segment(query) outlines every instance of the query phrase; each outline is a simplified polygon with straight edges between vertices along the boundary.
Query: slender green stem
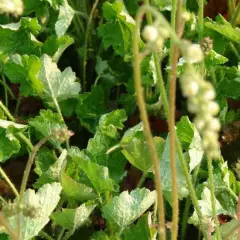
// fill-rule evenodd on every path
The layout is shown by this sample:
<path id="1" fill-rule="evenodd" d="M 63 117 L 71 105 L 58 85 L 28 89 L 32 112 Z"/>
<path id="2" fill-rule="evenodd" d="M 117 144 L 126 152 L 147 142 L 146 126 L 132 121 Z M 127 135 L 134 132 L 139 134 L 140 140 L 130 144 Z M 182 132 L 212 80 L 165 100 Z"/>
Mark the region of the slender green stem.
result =
<path id="1" fill-rule="evenodd" d="M 76 31 L 79 38 L 81 37 L 81 33 L 82 30 L 82 34 L 83 33 L 85 32 L 84 25 L 81 20 L 79 16 L 80 16 L 80 14 L 76 14 L 76 12 L 73 20 L 75 31 Z M 76 9 L 76 7 L 73 1 L 72 0 L 68 0 L 71 5 L 74 9 L 75 11 Z M 79 29 L 78 26 L 79 28 L 80 26 L 81 31 Z"/>
<path id="2" fill-rule="evenodd" d="M 236 22 L 240 12 L 240 3 L 239 1 L 236 9 L 233 14 L 231 21 L 232 26 L 235 27 L 236 27 L 237 22 Z"/>
<path id="3" fill-rule="evenodd" d="M 68 231 L 63 238 L 63 240 L 68 240 L 72 235 L 72 231 Z"/>
<path id="4" fill-rule="evenodd" d="M 146 179 L 146 178 L 148 174 L 149 173 L 143 173 L 138 183 L 137 188 L 141 188 L 142 185 Z"/>
<path id="5" fill-rule="evenodd" d="M 177 139 L 176 143 L 177 151 L 179 158 L 186 180 L 189 192 L 190 192 L 191 199 L 195 209 L 198 217 L 200 221 L 200 225 L 202 223 L 203 217 L 200 208 L 198 204 L 198 201 L 194 186 L 194 185 L 192 182 L 191 176 L 190 175 L 188 171 L 188 166 L 183 154 L 182 148 L 178 138 Z M 208 233 L 204 232 L 204 235 L 207 240 L 207 234 Z"/>
<path id="6" fill-rule="evenodd" d="M 137 97 L 138 107 L 139 105 L 140 116 L 143 122 L 144 126 L 144 131 L 151 155 L 155 177 L 155 183 L 157 194 L 158 208 L 159 226 L 158 231 L 159 229 L 159 237 L 161 240 L 165 240 L 166 238 L 165 221 L 164 202 L 160 174 L 159 161 L 158 156 L 153 139 L 148 118 L 146 107 L 143 94 L 143 90 L 141 84 L 141 71 L 139 53 L 139 31 L 142 22 L 142 18 L 146 11 L 143 7 L 138 10 L 136 17 L 136 24 L 133 33 L 133 48 L 134 64 L 133 62 L 134 70 L 134 74 L 135 86 Z"/>
<path id="7" fill-rule="evenodd" d="M 232 15 L 234 11 L 235 3 L 235 1 L 233 0 L 228 0 L 229 15 L 229 19 L 232 19 Z"/>
<path id="8" fill-rule="evenodd" d="M 204 4 L 205 0 L 198 0 L 199 9 L 198 12 L 198 28 L 199 40 L 202 40 L 203 39 L 204 27 Z"/>
<path id="9" fill-rule="evenodd" d="M 98 4 L 99 0 L 95 0 L 95 1 L 92 8 L 88 19 L 86 31 L 85 36 L 84 45 L 83 62 L 83 90 L 86 91 L 86 72 L 87 58 L 88 44 L 88 40 L 91 27 L 93 15 Z"/>
<path id="10" fill-rule="evenodd" d="M 0 80 L 0 84 L 2 84 L 3 85 L 5 89 L 11 97 L 12 99 L 16 99 L 15 98 L 14 94 L 11 89 L 6 83 L 6 81 L 2 80 Z"/>
<path id="11" fill-rule="evenodd" d="M 12 240 L 18 240 L 16 233 L 14 232 L 8 223 L 3 216 L 1 212 L 0 213 L 0 221 L 1 225 L 3 225 L 7 231 L 10 236 Z"/>
<path id="12" fill-rule="evenodd" d="M 109 154 L 122 147 L 121 146 L 120 144 L 117 144 L 113 146 L 109 149 L 108 150 L 106 153 L 107 154 Z"/>
<path id="13" fill-rule="evenodd" d="M 170 74 L 170 109 L 169 122 L 170 144 L 170 158 L 172 178 L 172 209 L 173 207 L 172 214 L 172 218 L 171 239 L 176 240 L 178 236 L 178 228 L 179 214 L 178 191 L 177 182 L 176 159 L 176 135 L 175 126 L 176 94 L 176 88 L 177 68 L 177 64 L 179 56 L 179 50 L 173 39 L 171 41 L 170 56 L 171 68 L 172 70 Z M 172 5 L 173 11 L 172 9 L 171 24 L 172 30 L 176 29 L 176 33 L 180 38 L 181 34 L 182 16 L 181 17 L 182 9 L 182 0 L 176 1 L 177 0 L 172 0 Z"/>
<path id="14" fill-rule="evenodd" d="M 8 93 L 7 88 L 4 88 L 5 100 L 5 106 L 8 107 Z M 4 83 L 6 86 L 6 82 L 4 77 Z"/>
<path id="15" fill-rule="evenodd" d="M 200 221 L 201 223 L 203 218 L 198 204 L 198 200 L 196 194 L 193 184 L 191 180 L 191 176 L 188 171 L 188 166 L 186 161 L 185 160 L 181 146 L 181 145 L 177 136 L 176 146 L 177 150 L 177 151 L 181 164 L 186 180 L 187 184 L 193 204 L 195 208 L 197 214 Z M 180 47 L 181 42 L 179 38 L 177 36 L 171 29 L 168 23 L 162 15 L 160 15 L 158 11 L 153 8 L 149 6 L 141 6 L 138 11 L 138 13 L 141 17 L 143 16 L 145 12 L 149 11 L 163 24 L 169 29 L 170 33 L 170 35 Z M 162 96 L 165 113 L 168 119 L 169 117 L 169 109 L 168 102 L 166 97 L 166 93 L 163 81 L 162 82 L 163 84 L 159 86 Z M 141 78 L 140 70 L 140 66 L 134 65 L 135 69 L 134 70 L 137 77 Z M 160 66 L 161 65 L 157 64 L 159 71 L 157 69 L 157 72 L 161 73 Z M 141 20 L 139 20 L 138 24 L 138 29 L 140 28 L 141 24 Z M 204 234 L 206 238 L 208 236 L 207 235 L 205 231 Z M 138 52 L 139 50 L 137 45 L 137 47 L 137 53 L 140 53 Z M 137 36 L 135 36 L 136 41 L 138 40 Z M 135 45 L 134 51 L 135 52 L 136 51 L 136 47 Z M 137 64 L 141 64 L 137 61 L 136 62 Z M 160 83 L 162 79 L 160 77 Z M 142 92 L 141 87 L 140 88 L 141 92 L 140 93 Z M 137 66 L 138 69 L 136 69 L 136 66 Z M 137 34 L 136 31 L 135 34 Z M 136 72 L 139 71 L 139 73 Z"/>
<path id="16" fill-rule="evenodd" d="M 57 240 L 61 240 L 63 237 L 65 232 L 65 228 L 62 228 L 62 229 L 59 235 Z"/>
<path id="17" fill-rule="evenodd" d="M 27 184 L 28 179 L 30 174 L 31 168 L 34 162 L 35 157 L 38 151 L 43 144 L 48 140 L 50 136 L 47 136 L 41 140 L 34 146 L 30 155 L 29 156 L 27 164 L 25 169 L 24 172 L 23 178 L 21 186 L 19 199 L 18 204 L 19 206 L 22 203 L 25 190 L 26 190 Z M 21 222 L 20 213 L 18 216 L 18 233 L 20 233 L 21 226 Z"/>
<path id="18" fill-rule="evenodd" d="M 182 223 L 181 226 L 181 231 L 180 238 L 181 240 L 185 240 L 186 238 L 186 233 L 188 224 L 189 212 L 191 204 L 191 199 L 189 196 L 186 200 L 182 216 L 181 223 Z"/>
<path id="19" fill-rule="evenodd" d="M 210 73 L 212 81 L 212 83 L 216 88 L 217 84 L 217 80 L 215 71 L 211 71 Z"/>
<path id="20" fill-rule="evenodd" d="M 146 13 L 147 21 L 147 22 L 149 25 L 152 24 L 153 20 L 152 22 L 152 16 L 150 12 L 148 12 Z M 150 1 L 148 0 L 144 0 L 144 4 L 147 6 L 150 6 Z"/>
<path id="21" fill-rule="evenodd" d="M 10 93 L 13 98 L 14 98 L 14 96 L 11 90 L 8 86 L 6 82 L 6 80 L 3 74 L 1 74 L 2 81 L 1 79 L 0 83 L 4 86 L 5 102 L 6 107 L 8 107 L 8 92 Z"/>
<path id="22" fill-rule="evenodd" d="M 1 100 L 0 103 L 0 107 L 4 112 L 7 117 L 12 121 L 15 122 L 15 118 L 13 117 L 9 111 L 2 102 Z"/>
<path id="23" fill-rule="evenodd" d="M 232 42 L 230 42 L 229 45 L 231 49 L 235 55 L 238 61 L 240 61 L 240 55 L 238 51 Z"/>
<path id="24" fill-rule="evenodd" d="M 199 36 L 198 38 L 199 42 L 203 39 L 204 27 L 204 6 L 205 0 L 198 0 L 199 9 L 198 12 L 198 32 Z M 201 64 L 201 68 L 200 68 L 201 70 L 200 71 L 202 76 L 204 77 L 205 66 L 204 65 L 204 61 L 202 61 Z"/>
<path id="25" fill-rule="evenodd" d="M 59 116 L 60 116 L 61 120 L 65 123 L 64 117 L 63 116 L 59 105 L 57 99 L 54 98 L 54 103 Z M 67 139 L 66 144 L 68 150 L 70 148 L 69 139 Z"/>
<path id="26" fill-rule="evenodd" d="M 186 235 L 187 228 L 188 224 L 188 220 L 189 214 L 191 203 L 191 199 L 192 198 L 188 197 L 185 204 L 184 210 L 182 215 L 182 219 L 180 239 L 183 240 L 185 239 Z M 201 166 L 201 164 L 199 164 L 194 170 L 193 176 L 192 180 L 194 188 L 196 186 L 198 174 Z"/>
<path id="27" fill-rule="evenodd" d="M 8 204 L 8 203 L 4 198 L 0 196 L 0 202 L 1 200 L 4 204 Z"/>
<path id="28" fill-rule="evenodd" d="M 17 132 L 17 136 L 24 142 L 25 142 L 25 143 L 29 149 L 29 151 L 32 151 L 33 147 L 32 143 L 31 142 L 23 133 L 19 132 L 18 134 Z"/>
<path id="29" fill-rule="evenodd" d="M 214 189 L 213 169 L 212 163 L 212 159 L 210 158 L 207 159 L 208 166 L 208 170 L 209 186 L 211 195 L 212 213 L 215 226 L 215 230 L 216 240 L 220 240 L 221 238 L 219 227 L 219 223 L 217 217 L 216 207 Z"/>
<path id="30" fill-rule="evenodd" d="M 21 203 L 22 199 L 23 199 L 23 195 L 26 189 L 27 183 L 31 169 L 32 166 L 34 162 L 35 157 L 38 151 L 43 144 L 45 144 L 45 142 L 49 140 L 50 136 L 46 136 L 41 140 L 34 146 L 30 155 L 29 156 L 27 164 L 25 169 L 21 186 L 20 193 L 19 203 Z"/>
<path id="31" fill-rule="evenodd" d="M 15 113 L 14 114 L 16 118 L 18 115 L 19 109 L 21 102 L 22 97 L 20 93 L 19 96 L 18 96 L 16 105 L 15 109 Z"/>
<path id="32" fill-rule="evenodd" d="M 237 218 L 239 222 L 240 219 L 240 196 L 238 197 L 237 208 Z M 240 228 L 238 228 L 238 240 L 240 240 Z"/>
<path id="33" fill-rule="evenodd" d="M 12 190 L 16 197 L 19 197 L 19 194 L 16 188 L 13 183 L 2 168 L 0 166 L 0 174 L 5 180 L 8 184 Z"/>
<path id="34" fill-rule="evenodd" d="M 50 235 L 43 231 L 42 230 L 39 234 L 40 236 L 48 240 L 54 240 Z"/>

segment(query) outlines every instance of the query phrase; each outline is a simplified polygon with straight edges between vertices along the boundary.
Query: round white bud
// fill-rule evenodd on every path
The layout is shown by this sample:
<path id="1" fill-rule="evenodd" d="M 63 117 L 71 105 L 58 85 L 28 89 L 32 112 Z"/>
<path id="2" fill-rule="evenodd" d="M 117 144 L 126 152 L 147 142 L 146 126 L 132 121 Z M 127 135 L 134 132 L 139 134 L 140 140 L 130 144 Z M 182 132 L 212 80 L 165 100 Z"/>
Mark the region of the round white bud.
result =
<path id="1" fill-rule="evenodd" d="M 167 27 L 161 26 L 159 28 L 159 35 L 163 38 L 165 39 L 169 37 L 170 36 L 170 32 L 169 29 L 165 28 Z"/>
<path id="2" fill-rule="evenodd" d="M 219 159 L 220 155 L 219 151 L 217 150 L 212 150 L 214 151 L 209 151 L 207 154 L 209 158 L 211 158 L 215 160 Z"/>
<path id="3" fill-rule="evenodd" d="M 195 118 L 194 121 L 194 123 L 196 127 L 199 131 L 203 130 L 205 126 L 205 121 L 203 119 L 199 118 Z"/>
<path id="4" fill-rule="evenodd" d="M 207 123 L 207 126 L 210 130 L 218 132 L 219 130 L 220 132 L 221 126 L 220 122 L 217 118 L 213 118 L 212 120 Z"/>
<path id="5" fill-rule="evenodd" d="M 191 44 L 191 45 L 187 47 L 185 52 L 184 57 L 187 63 L 194 63 L 201 62 L 203 60 L 204 56 L 202 51 L 200 45 L 196 44 Z"/>
<path id="6" fill-rule="evenodd" d="M 203 97 L 208 100 L 213 100 L 216 96 L 216 94 L 214 90 L 213 89 L 209 89 L 205 91 L 204 90 Z"/>
<path id="7" fill-rule="evenodd" d="M 214 116 L 215 116 L 219 113 L 220 109 L 219 105 L 215 102 L 211 101 L 211 103 L 210 101 L 208 105 L 209 113 Z"/>
<path id="8" fill-rule="evenodd" d="M 187 105 L 188 106 L 188 110 L 189 112 L 194 114 L 198 112 L 199 112 L 199 105 L 193 102 L 194 101 L 189 101 Z"/>
<path id="9" fill-rule="evenodd" d="M 199 87 L 197 82 L 193 81 L 192 81 L 188 83 L 184 86 L 183 87 L 183 93 L 185 97 L 190 97 L 194 96 L 198 93 Z"/>
<path id="10" fill-rule="evenodd" d="M 184 21 L 189 21 L 191 18 L 191 14 L 189 12 L 185 11 L 182 13 L 182 17 Z"/>
<path id="11" fill-rule="evenodd" d="M 146 25 L 148 26 L 145 26 L 143 30 L 142 35 L 145 41 L 146 40 L 148 42 L 154 42 L 158 39 L 159 33 L 156 27 L 155 27 L 151 25 Z"/>

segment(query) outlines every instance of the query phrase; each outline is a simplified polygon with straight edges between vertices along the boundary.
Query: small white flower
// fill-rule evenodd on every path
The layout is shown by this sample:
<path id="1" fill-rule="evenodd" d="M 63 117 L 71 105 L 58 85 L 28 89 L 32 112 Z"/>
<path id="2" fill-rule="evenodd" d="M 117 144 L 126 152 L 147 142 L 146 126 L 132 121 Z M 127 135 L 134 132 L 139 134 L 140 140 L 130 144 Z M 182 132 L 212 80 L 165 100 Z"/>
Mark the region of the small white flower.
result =
<path id="1" fill-rule="evenodd" d="M 195 118 L 194 121 L 194 123 L 199 131 L 203 130 L 205 126 L 205 121 L 203 119 L 199 118 Z"/>
<path id="2" fill-rule="evenodd" d="M 184 57 L 187 63 L 197 63 L 202 61 L 204 57 L 203 53 L 201 49 L 200 45 L 196 44 L 190 44 L 186 49 L 184 52 Z"/>
<path id="3" fill-rule="evenodd" d="M 215 151 L 209 151 L 208 156 L 209 157 L 216 160 L 217 159 L 220 157 L 220 152 L 217 150 L 213 150 Z"/>
<path id="4" fill-rule="evenodd" d="M 148 26 L 145 26 L 143 30 L 142 35 L 145 41 L 146 40 L 148 42 L 154 42 L 158 39 L 159 35 L 159 33 L 156 27 L 155 27 L 151 25 L 146 25 Z"/>
<path id="5" fill-rule="evenodd" d="M 215 91 L 213 89 L 209 89 L 209 90 L 204 91 L 203 96 L 206 100 L 213 100 L 216 96 Z"/>
<path id="6" fill-rule="evenodd" d="M 199 87 L 198 83 L 194 81 L 192 81 L 188 83 L 184 86 L 183 87 L 183 94 L 187 97 L 192 97 L 196 95 L 198 93 Z"/>
<path id="7" fill-rule="evenodd" d="M 189 101 L 188 104 L 188 111 L 191 113 L 196 114 L 199 110 L 199 105 L 191 101 Z"/>
<path id="8" fill-rule="evenodd" d="M 22 0 L 0 0 L 0 13 L 2 13 L 2 12 L 7 14 L 20 15 L 23 13 L 23 5 Z"/>
<path id="9" fill-rule="evenodd" d="M 216 131 L 216 132 L 220 131 L 221 127 L 220 121 L 216 118 L 213 118 L 212 120 L 207 123 L 208 128 L 212 130 L 212 131 Z"/>
<path id="10" fill-rule="evenodd" d="M 167 39 L 165 38 L 169 38 L 170 35 L 170 31 L 165 27 L 161 25 L 160 27 L 159 25 L 159 34 L 162 38 Z"/>
<path id="11" fill-rule="evenodd" d="M 210 101 L 208 105 L 209 113 L 214 116 L 215 116 L 219 113 L 220 109 L 219 105 L 215 102 L 211 101 L 211 103 Z"/>
<path id="12" fill-rule="evenodd" d="M 191 18 L 191 14 L 189 12 L 185 11 L 182 13 L 182 17 L 184 21 L 189 21 Z"/>

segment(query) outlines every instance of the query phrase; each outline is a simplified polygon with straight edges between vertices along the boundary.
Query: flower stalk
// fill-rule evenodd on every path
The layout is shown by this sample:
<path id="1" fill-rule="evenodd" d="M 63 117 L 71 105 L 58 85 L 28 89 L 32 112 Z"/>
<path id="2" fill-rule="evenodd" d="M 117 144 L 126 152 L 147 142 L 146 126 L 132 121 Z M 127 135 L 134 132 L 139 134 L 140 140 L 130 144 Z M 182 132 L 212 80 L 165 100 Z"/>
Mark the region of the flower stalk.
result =
<path id="1" fill-rule="evenodd" d="M 162 189 L 161 182 L 159 167 L 159 162 L 153 138 L 151 131 L 147 113 L 145 101 L 144 102 L 143 90 L 141 84 L 141 71 L 139 55 L 139 30 L 142 22 L 142 18 L 146 11 L 145 8 L 140 8 L 136 16 L 136 24 L 134 29 L 133 38 L 133 46 L 134 66 L 134 70 L 135 90 L 136 88 L 138 107 L 139 105 L 140 116 L 143 122 L 144 126 L 144 131 L 151 155 L 152 159 L 155 176 L 155 183 L 157 194 L 158 209 L 159 227 L 158 229 L 159 233 L 159 239 L 164 240 L 166 239 L 165 221 L 164 202 Z"/>

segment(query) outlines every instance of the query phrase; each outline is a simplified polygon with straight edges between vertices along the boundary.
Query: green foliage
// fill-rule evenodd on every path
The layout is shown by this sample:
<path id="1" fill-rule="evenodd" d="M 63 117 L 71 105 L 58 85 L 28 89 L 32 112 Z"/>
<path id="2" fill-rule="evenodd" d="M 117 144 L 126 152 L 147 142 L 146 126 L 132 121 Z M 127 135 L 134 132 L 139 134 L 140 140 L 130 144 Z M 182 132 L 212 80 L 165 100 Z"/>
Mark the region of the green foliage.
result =
<path id="1" fill-rule="evenodd" d="M 238 43 L 240 39 L 240 29 L 238 28 L 233 28 L 230 23 L 225 20 L 221 15 L 218 15 L 216 19 L 216 22 L 208 18 L 205 21 L 204 25 L 205 27 L 210 29 L 219 33 L 230 40 Z"/>
<path id="2" fill-rule="evenodd" d="M 115 54 L 123 57 L 130 52 L 131 46 L 131 41 L 132 37 L 131 37 L 133 29 L 135 23 L 131 16 L 124 11 L 124 7 L 123 3 L 119 1 L 116 1 L 112 4 L 108 2 L 103 4 L 103 16 L 107 22 L 101 25 L 98 29 L 99 36 L 103 38 L 103 45 L 105 49 L 108 49 L 110 46 L 113 47 Z"/>
<path id="3" fill-rule="evenodd" d="M 85 204 L 85 203 L 75 209 L 62 209 L 62 211 L 53 213 L 52 217 L 56 224 L 66 229 L 71 230 L 71 234 L 73 234 L 76 230 L 87 222 L 90 215 L 96 206 L 97 205 Z"/>
<path id="4" fill-rule="evenodd" d="M 0 145 L 0 162 L 4 162 L 9 159 L 12 155 L 17 154 L 20 149 L 20 143 L 19 141 L 10 130 L 6 129 L 0 128 L 0 140 L 1 138 Z"/>
<path id="5" fill-rule="evenodd" d="M 12 193 L 5 186 L 5 179 L 0 179 L 1 210 L 4 218 L 14 232 L 17 232 L 19 218 L 21 223 L 20 240 L 37 239 L 49 235 L 48 239 L 135 240 L 153 240 L 159 238 L 155 183 L 155 175 L 148 141 L 137 102 L 133 71 L 134 63 L 133 34 L 136 23 L 134 19 L 140 6 L 145 2 L 141 0 L 113 0 L 99 1 L 92 13 L 95 1 L 79 0 L 0 0 L 0 158 L 1 172 L 5 171 L 19 191 L 23 175 L 29 189 L 24 192 L 22 205 L 9 205 L 18 207 L 10 217 L 3 212 L 5 202 L 13 198 Z M 172 186 L 177 184 L 179 205 L 179 229 L 184 230 L 188 224 L 194 224 L 201 233 L 206 228 L 209 234 L 214 219 L 211 198 L 211 183 L 207 166 L 207 159 L 203 148 L 207 143 L 200 135 L 192 120 L 194 116 L 187 113 L 187 99 L 176 89 L 176 119 L 180 119 L 176 124 L 176 132 L 182 148 L 184 158 L 181 163 L 177 151 L 175 156 L 177 179 L 173 184 L 170 157 L 170 138 L 166 117 L 163 113 L 164 94 L 159 88 L 162 75 L 166 89 L 170 90 L 169 79 L 173 67 L 168 59 L 173 55 L 168 34 L 160 18 L 153 16 L 154 25 L 157 29 L 157 39 L 162 48 L 154 46 L 154 41 L 143 42 L 141 38 L 144 27 L 148 25 L 149 15 L 143 14 L 141 29 L 137 32 L 140 55 L 142 93 L 146 102 L 150 126 L 158 157 L 165 209 L 167 228 L 173 221 Z M 237 228 L 240 222 L 236 219 L 238 199 L 240 192 L 240 165 L 233 156 L 239 156 L 237 144 L 239 135 L 239 94 L 240 84 L 239 55 L 240 30 L 219 14 L 216 19 L 204 17 L 204 26 L 200 25 L 202 20 L 198 13 L 200 0 L 184 0 L 183 15 L 186 19 L 182 37 L 190 42 L 201 45 L 204 52 L 204 63 L 193 61 L 192 67 L 203 74 L 203 78 L 215 87 L 217 101 L 220 106 L 220 114 L 215 116 L 222 124 L 221 134 L 228 138 L 232 137 L 234 141 L 229 143 L 220 135 L 222 157 L 213 162 L 213 173 L 215 204 L 218 215 L 230 216 L 233 220 L 220 226 L 220 233 L 224 239 L 232 232 L 231 239 L 237 239 Z M 150 0 L 150 4 L 169 21 L 174 1 L 168 0 Z M 188 70 L 186 54 L 186 43 L 180 45 L 180 53 L 177 65 L 177 79 Z M 202 91 L 202 89 L 190 89 L 195 102 L 215 99 L 214 93 L 203 97 L 204 91 L 196 95 L 194 91 Z M 24 213 L 24 209 L 31 210 L 32 203 L 36 203 L 37 217 L 32 219 Z M 32 160 L 29 179 L 25 179 L 28 173 L 17 166 L 27 164 L 28 159 Z M 194 202 L 186 178 L 186 173 L 196 192 L 197 203 Z M 6 230 L 0 221 L 0 240 L 7 240 L 11 237 L 6 234 Z M 195 205 L 198 204 L 204 219 L 201 226 Z M 183 208 L 188 196 L 191 200 L 189 213 Z M 85 69 L 86 67 L 86 88 L 81 89 Z M 206 123 L 210 125 L 209 114 L 206 110 Z M 207 11 L 213 1 L 205 1 Z M 24 3 L 24 9 L 12 9 Z M 168 230 L 166 239 L 170 239 L 172 231 Z M 160 57 L 156 64 L 153 52 Z M 190 75 L 190 83 L 198 75 Z M 217 239 L 216 233 L 212 232 L 212 239 Z M 195 53 L 189 52 L 191 59 L 195 57 Z M 86 52 L 86 63 L 83 58 L 83 52 Z M 212 136 L 208 133 L 208 140 L 212 141 Z M 160 73 L 155 64 L 160 65 Z M 89 43 L 83 46 L 84 39 Z M 215 15 L 211 11 L 206 15 Z M 186 164 L 184 171 L 182 163 Z M 3 173 L 0 178 L 6 178 Z"/>
<path id="6" fill-rule="evenodd" d="M 28 204 L 29 201 L 33 200 L 39 202 L 40 206 L 39 210 L 38 208 L 39 213 L 39 217 L 37 218 L 33 218 L 25 217 L 21 212 L 20 216 L 20 219 L 22 223 L 20 233 L 20 240 L 28 240 L 38 235 L 38 234 L 45 225 L 49 222 L 50 218 L 49 218 L 51 214 L 57 205 L 58 201 L 60 200 L 61 186 L 59 183 L 54 183 L 50 184 L 47 184 L 40 188 L 36 194 L 34 190 L 30 189 L 27 190 L 24 195 L 23 204 Z M 17 220 L 17 216 L 15 214 L 15 216 L 8 218 L 8 220 L 13 229 L 16 229 Z"/>
<path id="7" fill-rule="evenodd" d="M 133 190 L 130 194 L 126 191 L 121 193 L 120 195 L 113 198 L 111 203 L 107 204 L 103 207 L 103 214 L 107 221 L 111 229 L 115 232 L 122 232 L 126 227 L 132 223 L 137 219 L 154 203 L 156 199 L 156 195 L 155 191 L 152 192 L 144 188 L 140 189 Z"/>
<path id="8" fill-rule="evenodd" d="M 138 221 L 136 225 L 134 225 L 129 229 L 128 229 L 124 235 L 124 239 L 129 240 L 133 240 L 138 239 L 140 240 L 151 239 L 155 238 L 156 233 L 156 229 L 150 225 L 149 220 L 151 223 L 151 214 L 150 213 L 143 215 Z"/>
<path id="9" fill-rule="evenodd" d="M 41 80 L 44 86 L 44 93 L 42 96 L 43 99 L 50 102 L 61 101 L 65 100 L 69 98 L 73 98 L 77 96 L 80 90 L 80 84 L 76 82 L 75 83 L 76 78 L 75 73 L 70 69 L 72 68 L 67 68 L 62 72 L 59 70 L 57 66 L 48 55 L 42 55 L 41 60 L 42 66 L 40 70 L 39 77 Z"/>
<path id="10" fill-rule="evenodd" d="M 38 138 L 41 139 L 44 137 L 46 137 L 52 135 L 53 131 L 54 130 L 66 128 L 66 126 L 62 119 L 61 118 L 57 113 L 54 113 L 50 110 L 41 110 L 40 113 L 40 115 L 34 118 L 29 120 L 29 125 L 33 128 L 35 129 Z M 51 136 L 50 139 L 53 144 L 58 146 L 62 143 L 55 137 L 57 136 Z"/>
<path id="11" fill-rule="evenodd" d="M 39 31 L 40 26 L 37 21 L 36 19 L 27 18 L 23 18 L 17 23 L 12 23 L 0 26 L 0 52 L 11 55 L 12 54 L 16 53 L 21 54 L 32 54 L 39 55 L 40 53 L 40 47 L 43 45 L 34 37 L 33 33 L 35 33 Z"/>
<path id="12" fill-rule="evenodd" d="M 150 154 L 147 142 L 143 140 L 138 138 L 134 138 L 127 144 L 123 145 L 123 149 L 122 151 L 125 156 L 131 164 L 145 173 L 147 173 L 153 170 L 152 167 L 151 154 Z M 155 136 L 154 140 L 160 161 L 163 152 L 164 146 L 164 142 L 165 142 L 162 138 L 156 137 Z"/>
<path id="13" fill-rule="evenodd" d="M 31 56 L 25 55 L 21 56 L 18 54 L 14 54 L 16 55 L 12 55 L 10 59 L 4 67 L 4 73 L 11 82 L 16 84 L 17 83 L 21 85 L 20 90 L 21 95 L 28 96 L 32 96 L 41 94 L 43 91 L 43 85 L 38 76 L 41 67 L 41 63 L 39 58 L 33 55 L 29 55 Z"/>

